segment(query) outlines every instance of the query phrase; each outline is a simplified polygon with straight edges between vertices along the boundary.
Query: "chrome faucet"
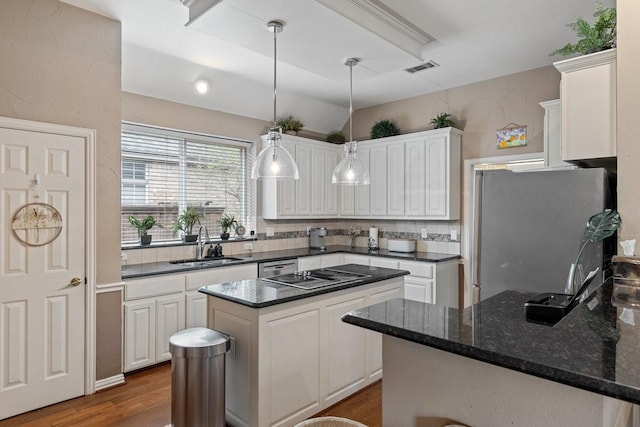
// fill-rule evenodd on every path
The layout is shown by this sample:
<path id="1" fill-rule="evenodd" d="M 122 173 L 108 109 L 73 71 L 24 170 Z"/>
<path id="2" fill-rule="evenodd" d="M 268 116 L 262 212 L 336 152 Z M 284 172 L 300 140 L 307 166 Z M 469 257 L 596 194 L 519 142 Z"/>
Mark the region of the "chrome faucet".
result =
<path id="1" fill-rule="evenodd" d="M 200 226 L 199 228 L 197 241 L 196 252 L 196 259 L 200 260 L 201 259 L 203 258 L 203 254 L 205 245 L 210 242 L 210 238 L 207 227 L 205 226 Z M 202 241 L 202 234 L 203 228 L 205 233 L 206 239 L 204 243 Z"/>

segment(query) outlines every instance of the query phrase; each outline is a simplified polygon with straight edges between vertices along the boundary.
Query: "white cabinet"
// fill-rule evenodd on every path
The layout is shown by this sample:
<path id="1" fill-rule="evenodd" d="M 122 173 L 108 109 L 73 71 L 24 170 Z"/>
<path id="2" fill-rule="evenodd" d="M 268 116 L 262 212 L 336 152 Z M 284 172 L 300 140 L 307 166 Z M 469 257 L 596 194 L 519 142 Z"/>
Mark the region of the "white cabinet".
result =
<path id="1" fill-rule="evenodd" d="M 397 259 L 383 257 L 375 256 L 371 256 L 369 264 L 370 266 L 379 267 L 385 268 L 398 269 L 398 265 L 399 263 Z"/>
<path id="2" fill-rule="evenodd" d="M 368 256 L 362 255 L 350 254 L 346 253 L 348 254 L 344 254 L 343 258 L 344 264 L 349 264 L 370 265 L 370 257 Z"/>
<path id="3" fill-rule="evenodd" d="M 426 210 L 426 179 L 428 171 L 425 174 L 426 162 L 426 144 L 424 140 L 420 139 L 415 141 L 409 141 L 405 143 L 405 174 L 406 178 L 405 199 L 405 212 L 407 216 L 417 217 L 421 217 L 425 216 Z"/>
<path id="4" fill-rule="evenodd" d="M 561 109 L 561 101 L 558 99 L 538 103 L 544 110 L 543 138 L 544 152 L 545 167 L 550 167 L 569 166 L 570 164 L 562 161 Z"/>
<path id="5" fill-rule="evenodd" d="M 392 216 L 401 216 L 405 215 L 405 155 L 404 144 L 391 144 L 387 146 L 388 171 L 387 172 L 387 215 Z"/>
<path id="6" fill-rule="evenodd" d="M 384 144 L 372 144 L 370 147 L 370 170 L 371 182 L 369 187 L 370 207 L 370 215 L 374 217 L 382 217 L 387 215 L 387 184 L 388 180 L 387 171 L 387 146 Z"/>
<path id="7" fill-rule="evenodd" d="M 399 261 L 399 269 L 408 270 L 411 274 L 404 277 L 405 284 L 404 289 L 404 298 L 417 301 L 441 305 L 458 308 L 458 260 L 453 260 L 444 262 L 432 263 L 413 261 Z"/>
<path id="8" fill-rule="evenodd" d="M 226 420 L 236 426 L 291 426 L 332 405 L 352 393 L 379 379 L 381 374 L 381 334 L 343 323 L 341 318 L 346 312 L 397 297 L 402 297 L 403 287 L 402 278 L 396 278 L 265 308 L 254 309 L 219 298 L 208 297 L 209 326 L 235 337 L 236 352 L 226 358 Z"/>
<path id="9" fill-rule="evenodd" d="M 348 216 L 365 217 L 370 215 L 370 186 L 364 185 L 338 185 L 341 194 L 340 199 L 340 216 Z M 357 155 L 371 175 L 370 158 L 370 152 L 369 148 L 359 146 Z"/>
<path id="10" fill-rule="evenodd" d="M 124 320 L 124 335 L 123 339 L 124 353 L 124 372 L 142 368 L 170 359 L 169 338 L 176 332 L 190 327 L 207 326 L 207 296 L 197 291 L 201 286 L 257 277 L 257 263 L 215 268 L 184 274 L 172 274 L 127 280 L 125 284 L 125 300 L 123 304 Z"/>
<path id="11" fill-rule="evenodd" d="M 262 204 L 263 218 L 268 219 L 297 218 L 319 218 L 336 217 L 338 213 L 338 191 L 337 186 L 331 183 L 331 176 L 339 160 L 341 146 L 289 135 L 283 135 L 282 144 L 294 156 L 299 172 L 299 179 L 294 181 L 262 180 Z M 265 135 L 261 140 L 266 143 Z"/>
<path id="12" fill-rule="evenodd" d="M 155 299 L 145 299 L 140 301 L 124 303 L 124 319 L 125 323 L 124 338 L 124 372 L 151 365 L 156 363 L 155 313 Z"/>
<path id="13" fill-rule="evenodd" d="M 569 161 L 574 161 L 612 157 L 616 157 L 616 48 L 604 51 L 569 59 L 553 64 L 561 73 L 560 97 L 561 101 L 562 151 L 562 160 Z"/>
<path id="14" fill-rule="evenodd" d="M 344 255 L 340 253 L 333 253 L 331 254 L 317 255 L 298 258 L 298 271 L 305 271 L 322 268 L 327 268 L 335 266 L 344 264 Z"/>

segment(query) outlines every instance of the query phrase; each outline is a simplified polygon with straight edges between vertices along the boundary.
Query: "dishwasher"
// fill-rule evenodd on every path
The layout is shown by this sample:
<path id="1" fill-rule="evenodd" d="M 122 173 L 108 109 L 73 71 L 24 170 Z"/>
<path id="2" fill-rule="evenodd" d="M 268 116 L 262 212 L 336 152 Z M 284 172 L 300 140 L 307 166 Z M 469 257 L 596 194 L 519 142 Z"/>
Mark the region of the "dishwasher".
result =
<path id="1" fill-rule="evenodd" d="M 258 263 L 258 278 L 266 277 L 270 277 L 284 275 L 293 273 L 297 271 L 297 259 L 291 259 L 289 260 L 281 260 L 277 261 L 265 262 Z"/>

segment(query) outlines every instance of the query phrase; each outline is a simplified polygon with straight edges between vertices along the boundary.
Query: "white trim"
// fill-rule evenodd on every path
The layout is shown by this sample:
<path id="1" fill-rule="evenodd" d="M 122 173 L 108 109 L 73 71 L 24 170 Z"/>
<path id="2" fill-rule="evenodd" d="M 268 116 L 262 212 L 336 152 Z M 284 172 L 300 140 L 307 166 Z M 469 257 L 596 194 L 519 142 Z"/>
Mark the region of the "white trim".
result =
<path id="1" fill-rule="evenodd" d="M 596 66 L 616 63 L 617 51 L 616 47 L 611 49 L 607 50 L 572 58 L 567 59 L 553 63 L 556 69 L 562 73 L 572 72 L 595 67 Z"/>
<path id="2" fill-rule="evenodd" d="M 111 377 L 95 381 L 95 386 L 94 388 L 96 392 L 101 390 L 125 383 L 125 378 L 124 374 L 120 373 Z"/>
<path id="3" fill-rule="evenodd" d="M 120 281 L 122 282 L 118 282 L 107 284 L 102 284 L 96 285 L 96 294 L 106 293 L 111 292 L 124 291 L 125 281 Z"/>
<path id="4" fill-rule="evenodd" d="M 0 127 L 9 128 L 19 130 L 77 137 L 84 139 L 86 145 L 85 156 L 85 212 L 86 219 L 85 273 L 86 277 L 85 298 L 85 395 L 95 393 L 96 359 L 95 351 L 96 345 L 96 309 L 95 305 L 96 267 L 96 201 L 95 197 L 96 177 L 96 131 L 97 130 L 4 117 L 0 117 Z"/>
<path id="5" fill-rule="evenodd" d="M 472 286 L 471 279 L 472 272 L 473 246 L 474 227 L 473 220 L 473 212 L 475 196 L 474 191 L 474 169 L 477 164 L 505 163 L 539 159 L 544 160 L 544 152 L 537 152 L 517 155 L 511 155 L 469 159 L 464 160 L 463 181 L 463 192 L 464 208 L 462 225 L 463 229 L 461 245 L 461 254 L 463 258 L 465 290 L 464 301 L 464 307 L 471 305 Z"/>

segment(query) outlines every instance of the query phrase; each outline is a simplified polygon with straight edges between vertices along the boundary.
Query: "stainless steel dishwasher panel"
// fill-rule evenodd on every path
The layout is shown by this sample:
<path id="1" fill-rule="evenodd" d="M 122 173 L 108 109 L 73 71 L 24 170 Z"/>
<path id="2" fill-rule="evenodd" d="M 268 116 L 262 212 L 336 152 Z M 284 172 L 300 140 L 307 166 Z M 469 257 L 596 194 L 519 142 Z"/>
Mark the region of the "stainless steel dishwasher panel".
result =
<path id="1" fill-rule="evenodd" d="M 289 260 L 284 260 L 258 263 L 258 278 L 266 277 L 270 277 L 284 275 L 293 273 L 297 271 L 298 267 L 297 259 L 293 259 Z"/>

